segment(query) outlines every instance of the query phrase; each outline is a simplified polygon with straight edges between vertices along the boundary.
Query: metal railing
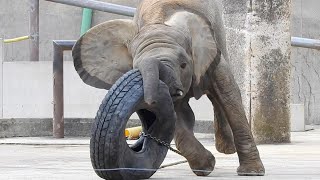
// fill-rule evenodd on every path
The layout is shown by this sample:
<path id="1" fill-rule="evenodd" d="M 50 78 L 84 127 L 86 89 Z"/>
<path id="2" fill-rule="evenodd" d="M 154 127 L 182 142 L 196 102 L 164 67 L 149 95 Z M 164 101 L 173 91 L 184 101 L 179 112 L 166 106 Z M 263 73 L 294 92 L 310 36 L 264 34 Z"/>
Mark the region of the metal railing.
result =
<path id="1" fill-rule="evenodd" d="M 63 79 L 63 52 L 71 50 L 76 41 L 72 40 L 53 40 L 53 55 L 54 53 L 53 62 L 53 106 L 54 110 L 53 121 L 53 136 L 56 138 L 64 138 L 64 110 Z M 136 10 L 135 8 L 108 3 L 92 0 L 78 1 L 80 0 L 45 0 L 47 1 L 69 5 L 97 10 L 105 12 L 117 14 L 126 16 L 133 17 Z"/>
<path id="2" fill-rule="evenodd" d="M 93 0 L 56 0 L 45 0 L 47 1 L 64 4 L 74 6 L 85 8 L 89 8 L 95 10 L 111 13 L 121 15 L 130 16 L 128 17 L 133 17 L 136 10 L 136 8 L 125 6 L 109 3 Z"/>
<path id="3" fill-rule="evenodd" d="M 63 52 L 66 51 L 71 50 L 74 45 L 76 41 L 74 40 L 54 40 L 53 43 L 53 136 L 57 138 L 63 138 L 64 136 L 64 103 L 63 84 Z"/>
<path id="4" fill-rule="evenodd" d="M 311 39 L 296 37 L 292 37 L 291 40 L 291 45 L 295 47 L 300 47 L 314 49 L 320 50 L 320 40 Z"/>
<path id="5" fill-rule="evenodd" d="M 30 9 L 29 13 L 30 19 L 29 27 L 30 39 L 29 43 L 30 43 L 29 49 L 30 53 L 30 61 L 39 61 L 39 0 L 29 0 L 30 5 Z"/>
<path id="6" fill-rule="evenodd" d="M 53 133 L 54 137 L 59 138 L 64 138 L 64 108 L 63 85 L 63 51 L 73 50 L 71 49 L 76 41 L 70 40 L 53 40 L 54 49 L 53 72 L 53 94 L 54 110 L 53 125 L 54 123 Z M 47 1 L 69 5 L 92 9 L 110 13 L 112 13 L 132 17 L 134 14 L 136 9 L 131 7 L 112 4 L 110 3 L 106 3 L 94 0 L 86 0 L 82 1 L 76 0 L 45 0 Z M 318 40 L 308 39 L 304 38 L 292 37 L 291 42 L 292 46 L 308 48 L 316 49 L 320 50 L 320 41 Z"/>

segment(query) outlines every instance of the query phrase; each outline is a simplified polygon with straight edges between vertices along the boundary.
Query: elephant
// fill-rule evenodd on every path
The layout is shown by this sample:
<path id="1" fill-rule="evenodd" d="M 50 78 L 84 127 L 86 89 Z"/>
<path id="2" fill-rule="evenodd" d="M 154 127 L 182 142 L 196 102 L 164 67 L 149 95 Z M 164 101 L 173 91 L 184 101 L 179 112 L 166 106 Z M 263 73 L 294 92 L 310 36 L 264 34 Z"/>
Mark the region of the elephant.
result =
<path id="1" fill-rule="evenodd" d="M 262 162 L 246 117 L 239 88 L 230 69 L 229 58 L 226 45 L 226 37 L 221 8 L 221 4 L 216 0 L 142 0 L 139 4 L 133 20 L 125 19 L 120 19 L 108 21 L 94 27 L 79 39 L 73 50 L 74 65 L 83 82 L 96 88 L 109 89 L 117 79 L 131 69 L 137 69 L 142 73 L 144 93 L 144 101 L 151 106 L 155 106 L 157 102 L 159 80 L 163 81 L 167 86 L 174 105 L 174 109 L 177 119 L 175 126 L 174 138 L 177 148 L 186 159 L 194 173 L 199 176 L 206 176 L 213 171 L 215 164 L 215 157 L 194 136 L 193 129 L 195 122 L 195 117 L 188 100 L 193 97 L 198 99 L 205 94 L 213 104 L 214 111 L 215 144 L 217 150 L 222 153 L 231 154 L 237 152 L 240 164 L 237 170 L 238 175 L 264 175 L 265 170 Z"/>

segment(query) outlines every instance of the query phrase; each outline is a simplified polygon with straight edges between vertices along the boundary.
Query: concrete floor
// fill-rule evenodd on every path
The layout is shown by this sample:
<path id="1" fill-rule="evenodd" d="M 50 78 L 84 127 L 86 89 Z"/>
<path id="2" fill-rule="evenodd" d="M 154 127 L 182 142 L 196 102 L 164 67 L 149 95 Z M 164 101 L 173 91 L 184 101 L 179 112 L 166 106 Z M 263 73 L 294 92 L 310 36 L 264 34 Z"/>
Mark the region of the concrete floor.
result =
<path id="1" fill-rule="evenodd" d="M 0 139 L 0 179 L 53 179 L 57 180 L 64 179 L 101 179 L 92 171 L 89 155 L 88 138 L 68 138 L 61 140 L 56 140 L 48 137 L 42 138 L 20 138 Z M 236 175 L 236 169 L 238 165 L 238 160 L 236 155 L 226 155 L 218 153 L 215 149 L 212 139 L 212 135 L 198 135 L 201 142 L 210 150 L 214 153 L 217 161 L 215 171 L 208 177 L 197 177 L 192 173 L 187 164 L 178 165 L 159 170 L 151 179 L 219 179 L 316 179 L 320 179 L 320 129 L 306 132 L 292 133 L 292 143 L 280 145 L 262 145 L 258 146 L 264 164 L 266 169 L 266 175 L 262 177 L 241 177 Z M 185 160 L 176 154 L 169 152 L 164 164 Z"/>

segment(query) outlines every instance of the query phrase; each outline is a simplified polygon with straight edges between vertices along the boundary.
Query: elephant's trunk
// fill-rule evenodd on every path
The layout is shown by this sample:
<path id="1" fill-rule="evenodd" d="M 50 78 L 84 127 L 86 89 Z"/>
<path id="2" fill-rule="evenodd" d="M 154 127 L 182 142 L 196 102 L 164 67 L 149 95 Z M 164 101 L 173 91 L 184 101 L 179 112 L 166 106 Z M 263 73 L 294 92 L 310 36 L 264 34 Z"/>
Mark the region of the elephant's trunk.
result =
<path id="1" fill-rule="evenodd" d="M 143 79 L 144 95 L 144 99 L 147 104 L 151 105 L 157 103 L 156 100 L 157 99 L 156 97 L 158 93 L 159 75 L 159 66 L 160 62 L 161 61 L 148 59 L 149 60 L 143 60 L 140 65 L 139 68 L 140 71 L 142 75 Z"/>
<path id="2" fill-rule="evenodd" d="M 158 59 L 146 58 L 148 59 L 143 59 L 138 68 L 139 69 L 141 73 L 143 78 L 144 94 L 144 99 L 146 103 L 150 105 L 158 103 L 156 101 L 158 94 L 158 85 L 160 79 L 162 81 L 168 86 L 170 94 L 174 101 L 179 98 L 180 98 L 184 95 L 183 88 L 179 78 L 177 76 L 173 69 L 168 66 L 170 65 L 166 65 L 159 60 Z"/>

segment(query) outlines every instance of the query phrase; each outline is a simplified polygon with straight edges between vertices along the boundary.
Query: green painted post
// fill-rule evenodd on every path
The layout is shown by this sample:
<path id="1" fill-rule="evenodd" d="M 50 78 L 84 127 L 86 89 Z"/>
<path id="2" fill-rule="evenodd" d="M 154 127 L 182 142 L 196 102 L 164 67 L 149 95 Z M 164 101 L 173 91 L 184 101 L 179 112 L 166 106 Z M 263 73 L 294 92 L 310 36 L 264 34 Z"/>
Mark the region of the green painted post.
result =
<path id="1" fill-rule="evenodd" d="M 83 12 L 81 27 L 81 33 L 80 31 L 81 36 L 88 31 L 91 27 L 92 22 L 92 18 L 93 10 L 91 9 L 85 8 L 84 7 Z"/>

